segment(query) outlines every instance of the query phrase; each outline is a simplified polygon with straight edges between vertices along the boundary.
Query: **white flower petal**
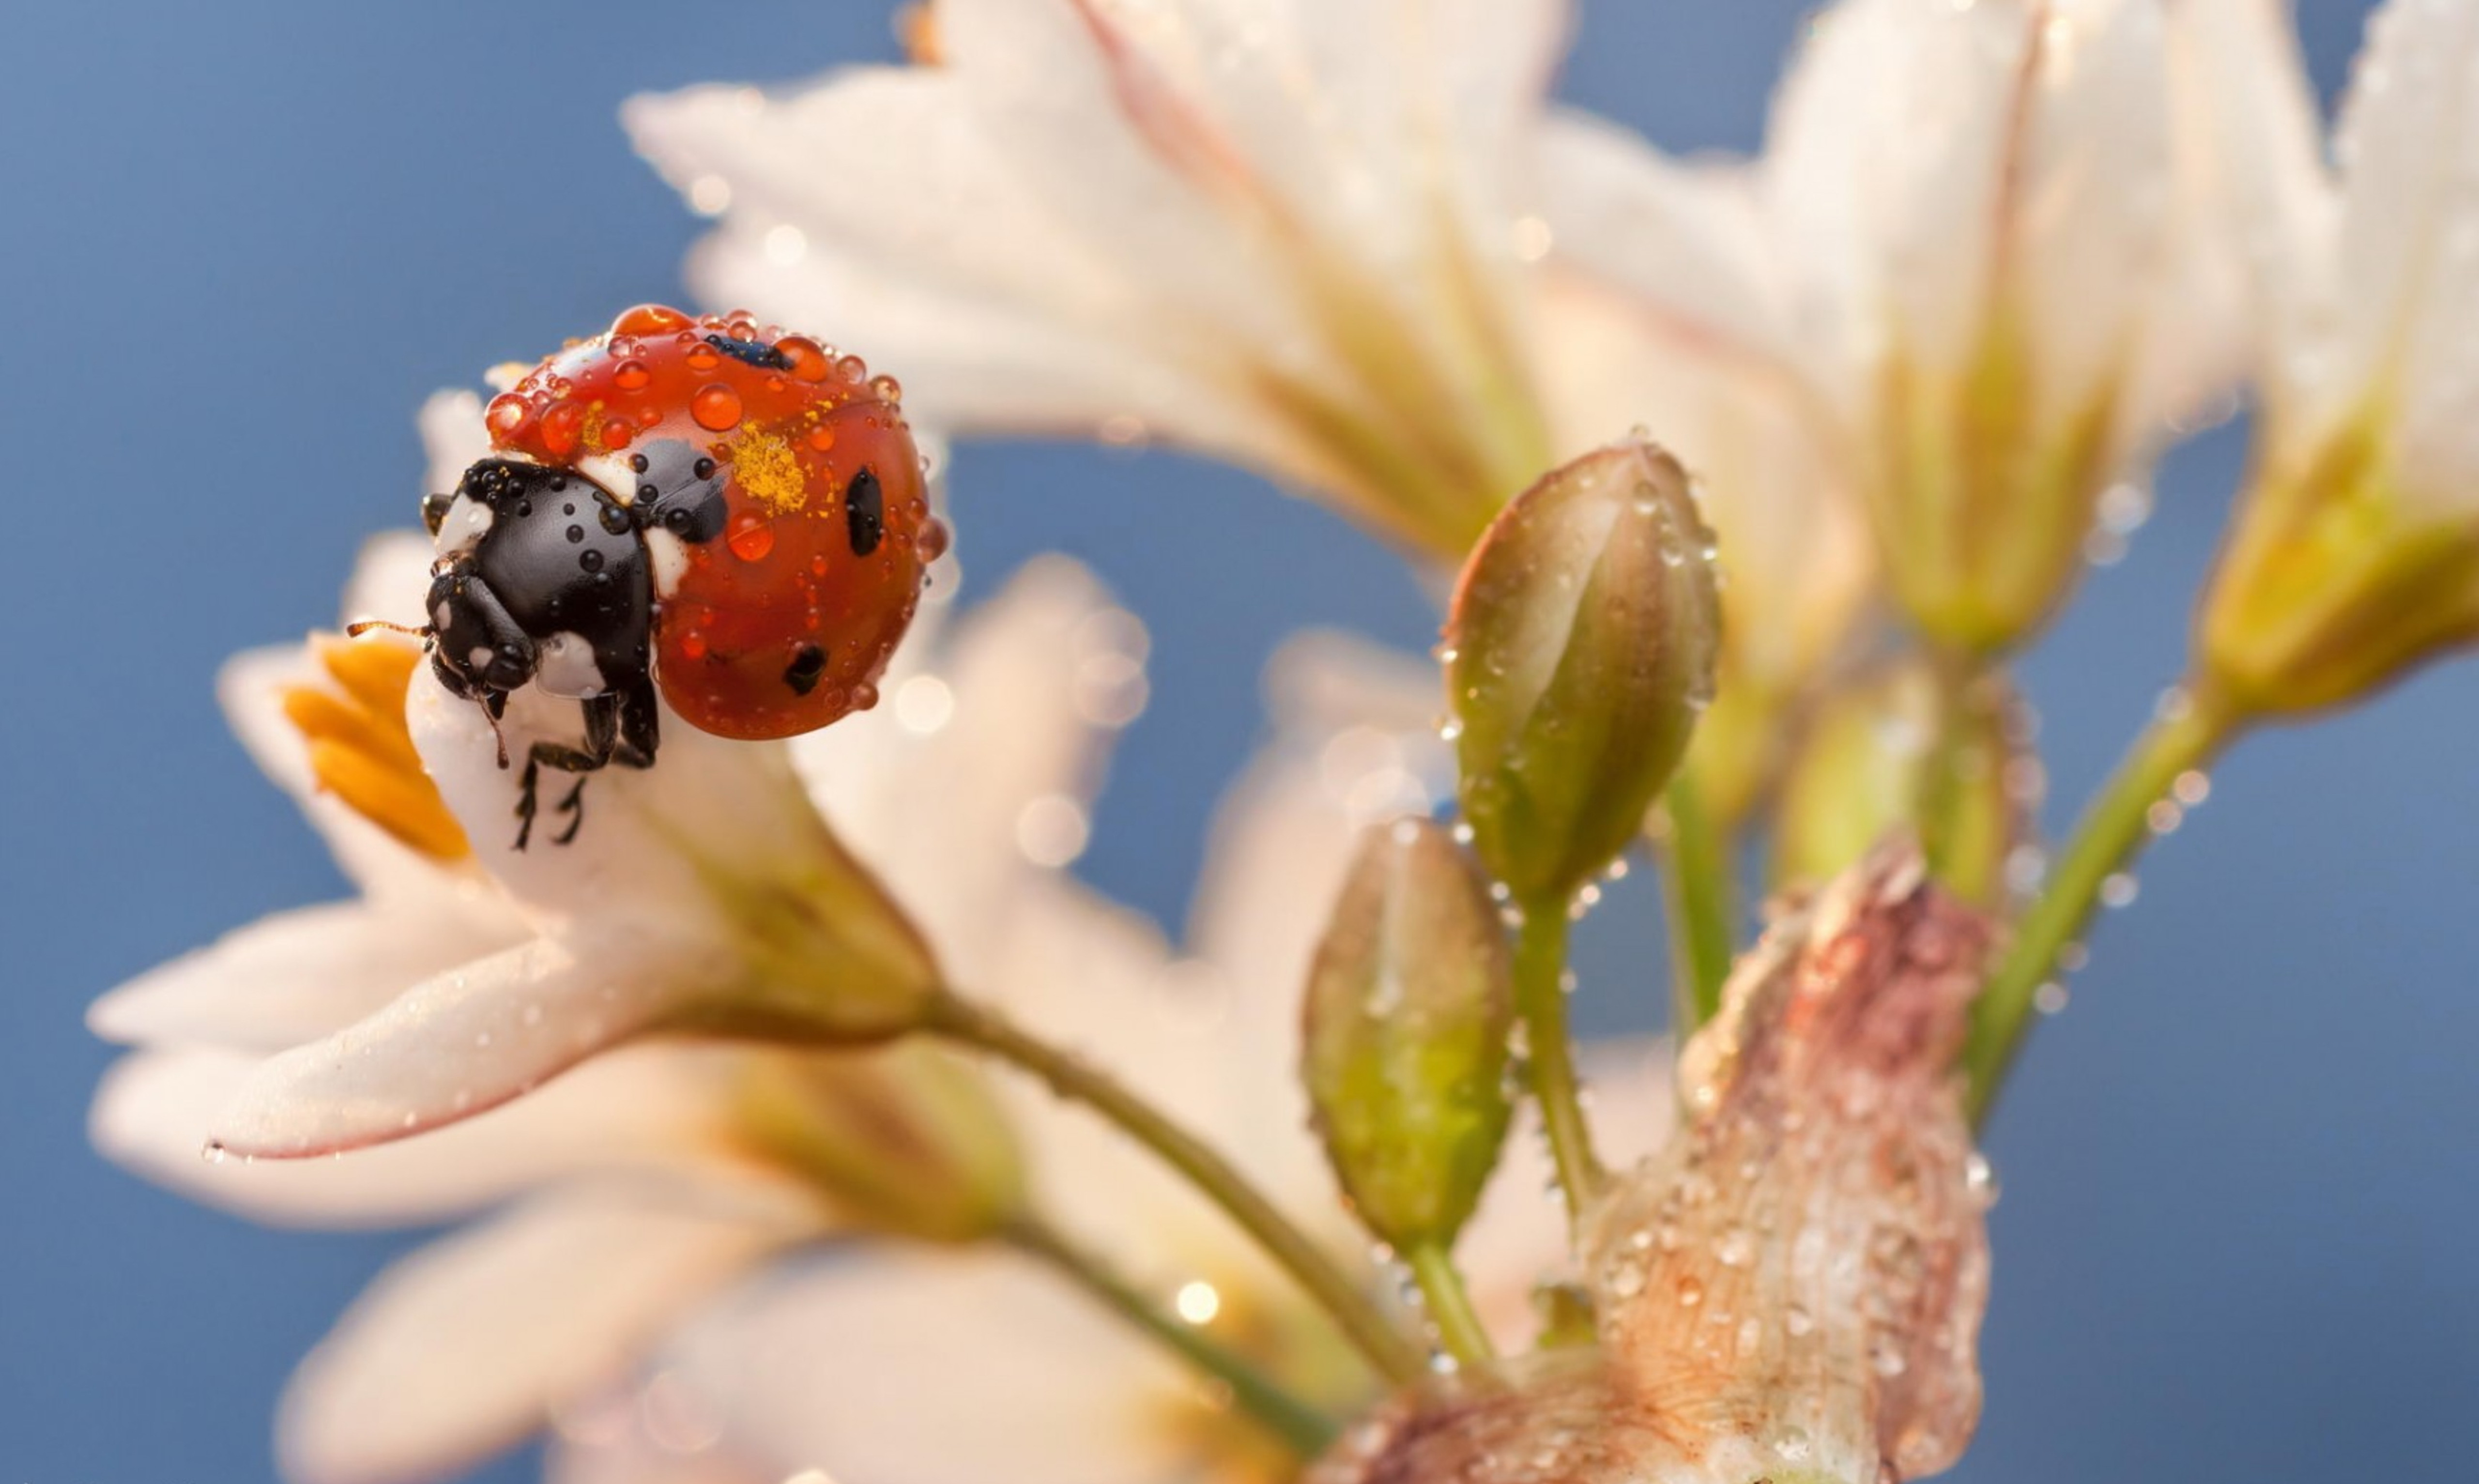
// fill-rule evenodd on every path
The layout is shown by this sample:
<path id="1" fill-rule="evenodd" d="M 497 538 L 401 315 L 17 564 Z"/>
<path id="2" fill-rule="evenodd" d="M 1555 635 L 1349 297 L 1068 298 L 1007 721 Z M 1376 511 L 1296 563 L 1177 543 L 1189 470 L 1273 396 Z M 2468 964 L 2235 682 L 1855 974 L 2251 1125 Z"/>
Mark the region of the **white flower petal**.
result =
<path id="1" fill-rule="evenodd" d="M 423 494 L 454 490 L 468 467 L 491 453 L 482 399 L 472 390 L 446 390 L 432 394 L 424 402 L 417 420 L 429 464 Z M 430 555 L 425 541 L 423 557 L 425 569 Z M 415 593 L 417 602 L 422 594 Z"/>
<path id="2" fill-rule="evenodd" d="M 1061 1281 L 1018 1257 L 903 1252 L 841 1262 L 759 1291 L 702 1326 L 684 1350 L 683 1369 L 710 1395 L 728 1399 L 739 1436 L 787 1471 L 815 1468 L 831 1478 L 891 1484 L 1147 1484 L 1185 1474 L 1174 1424 L 1196 1386 L 1165 1354 Z"/>
<path id="3" fill-rule="evenodd" d="M 2191 154 L 2187 167 L 2205 180 L 2204 206 L 2231 243 L 2249 284 L 2256 378 L 2286 422 L 2293 410 L 2312 418 L 2329 415 L 2301 405 L 2330 376 L 2332 357 L 2312 354 L 2311 342 L 2331 327 L 2318 322 L 2334 306 L 2318 303 L 2327 285 L 2338 198 L 2324 165 L 2321 120 L 2285 0 L 2186 0 L 2171 12 L 2171 41 L 2181 146 Z"/>
<path id="4" fill-rule="evenodd" d="M 633 1167 L 691 1168 L 714 1162 L 722 1146 L 722 1052 L 651 1045 L 613 1052 L 524 1099 L 434 1134 L 328 1161 L 209 1161 L 200 1157 L 209 1128 L 259 1065 L 256 1058 L 228 1051 L 192 1049 L 126 1056 L 108 1071 L 90 1111 L 90 1137 L 98 1151 L 137 1173 L 197 1200 L 268 1223 L 321 1227 L 370 1227 L 427 1223 L 462 1215 L 532 1187 L 577 1175 Z"/>
<path id="5" fill-rule="evenodd" d="M 233 1156 L 301 1159 L 384 1142 L 469 1117 L 510 1100 L 582 1061 L 644 1031 L 695 996 L 717 968 L 710 946 L 626 935 L 613 925 L 594 943 L 578 949 L 555 939 L 538 939 L 437 976 L 410 989 L 374 1014 L 324 1039 L 295 1047 L 264 1062 L 208 1132 L 212 1142 Z"/>
<path id="6" fill-rule="evenodd" d="M 2393 1 L 2375 12 L 2337 132 L 2336 153 L 2342 169 L 2342 204 L 2334 282 L 2345 302 L 2337 370 L 2341 387 L 2389 389 L 2402 398 L 2400 438 L 2405 488 L 2429 495 L 2454 512 L 2470 508 L 2479 481 L 2479 204 L 2468 185 L 2479 165 L 2479 5 L 2464 0 Z"/>
<path id="7" fill-rule="evenodd" d="M 956 627 L 937 662 L 889 685 L 880 708 L 794 741 L 793 759 L 825 815 L 915 916 L 959 983 L 995 992 L 1009 968 L 997 946 L 1028 874 L 1049 875 L 1028 858 L 1022 840 L 1028 810 L 1051 805 L 1081 812 L 1096 789 L 1106 739 L 1144 703 L 1144 630 L 1083 567 L 1064 557 L 1047 556 L 1029 563 Z"/>
<path id="8" fill-rule="evenodd" d="M 1600 305 L 1602 315 L 1634 330 L 1658 354 L 1708 370 L 1713 363 L 1768 367 L 1783 374 L 1799 364 L 1800 350 L 1787 332 L 1782 271 L 1747 171 L 1692 166 L 1671 161 L 1632 132 L 1588 115 L 1572 112 L 1551 117 L 1540 138 L 1542 205 L 1557 255 L 1627 294 L 1621 303 Z M 1644 417 L 1606 425 L 1578 425 L 1566 397 L 1557 398 L 1573 450 L 1615 440 Z M 1566 332 L 1555 329 L 1543 337 L 1553 358 L 1566 347 Z"/>
<path id="9" fill-rule="evenodd" d="M 278 1431 L 287 1471 L 306 1484 L 392 1484 L 438 1476 L 516 1442 L 543 1425 L 549 1409 L 612 1380 L 640 1357 L 665 1327 L 728 1279 L 800 1234 L 792 1222 L 580 1192 L 549 1198 L 420 1251 L 384 1273 L 303 1365 L 286 1397 Z"/>
<path id="10" fill-rule="evenodd" d="M 355 901 L 293 909 L 270 915 L 120 985 L 89 1008 L 88 1027 L 104 1039 L 132 1044 L 201 1043 L 268 1052 L 326 1036 L 378 1010 L 403 990 L 441 971 L 511 946 L 522 938 L 521 927 L 478 891 L 470 902 Z"/>

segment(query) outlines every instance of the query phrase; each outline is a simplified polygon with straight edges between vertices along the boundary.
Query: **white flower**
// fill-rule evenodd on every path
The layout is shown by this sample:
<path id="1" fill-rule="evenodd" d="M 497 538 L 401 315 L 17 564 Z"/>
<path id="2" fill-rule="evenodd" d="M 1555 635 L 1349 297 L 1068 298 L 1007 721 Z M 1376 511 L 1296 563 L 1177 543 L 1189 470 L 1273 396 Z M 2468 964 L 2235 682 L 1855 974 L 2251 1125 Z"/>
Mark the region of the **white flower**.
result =
<path id="1" fill-rule="evenodd" d="M 1002 1251 L 909 1250 L 793 1271 L 711 1312 L 666 1359 L 665 1376 L 707 1406 L 755 1479 L 816 1476 L 885 1484 L 973 1484 L 998 1475 L 1031 1484 L 1158 1484 L 1166 1478 L 1281 1478 L 1289 1468 L 1188 1371 L 1028 1258 Z M 1418 804 L 1442 763 L 1423 671 L 1352 644 L 1318 638 L 1286 652 L 1272 671 L 1278 736 L 1221 810 L 1184 957 L 1149 929 L 1091 900 L 1051 902 L 1012 943 L 1016 962 L 1043 998 L 1016 1007 L 1225 1151 L 1286 1210 L 1314 1218 L 1313 1230 L 1364 1268 L 1367 1239 L 1349 1225 L 1313 1136 L 1296 1078 L 1298 989 L 1360 827 Z M 1111 1130 L 1025 1086 L 1018 1120 L 1049 1218 L 1181 1314 L 1312 1398 L 1348 1412 L 1372 1399 L 1375 1384 L 1334 1330 L 1211 1208 Z M 1460 1244 L 1476 1300 L 1501 1344 L 1516 1350 L 1531 1343 L 1533 1283 L 1566 1266 L 1567 1241 L 1536 1128 L 1517 1130 L 1491 1194 Z M 1597 1109 L 1611 1148 L 1630 1158 L 1655 1147 L 1672 1120 L 1663 1060 L 1643 1046 L 1600 1051 Z M 643 1430 L 582 1427 L 566 1444 L 562 1478 L 601 1484 L 606 1449 L 617 1480 L 644 1455 Z"/>
<path id="2" fill-rule="evenodd" d="M 2101 494 L 2116 479 L 2140 476 L 2165 427 L 2207 410 L 2226 386 L 2228 283 L 2193 213 L 2191 144 L 2175 128 L 2159 0 L 1845 0 L 1820 17 L 1776 105 L 1765 156 L 1735 189 L 1597 129 L 1565 128 L 1552 138 L 1546 190 L 1561 248 L 1642 300 L 1647 314 L 1719 345 L 1776 387 L 1818 440 L 1825 467 L 1850 471 L 1869 504 L 1892 585 L 1919 624 L 1947 645 L 1992 651 L 2013 643 L 2044 617 L 2070 580 Z M 1708 244 L 1683 271 L 1673 239 Z M 1717 288 L 1715 263 L 1737 280 Z"/>
<path id="3" fill-rule="evenodd" d="M 1123 440 L 1156 434 L 1241 461 L 1321 493 L 1380 530 L 1451 557 L 1505 500 L 1553 461 L 1537 395 L 1525 264 L 1540 253 L 1539 223 L 1521 217 L 1520 168 L 1567 23 L 1560 0 L 1347 0 L 1318 7 L 1235 6 L 1200 0 L 937 0 L 935 66 L 862 69 L 781 97 L 717 86 L 631 103 L 626 117 L 642 149 L 695 200 L 727 216 L 690 269 L 699 291 L 827 326 L 904 371 L 910 406 L 954 429 L 1065 431 Z"/>
<path id="4" fill-rule="evenodd" d="M 461 830 L 411 760 L 411 739 L 387 729 L 386 683 L 400 697 L 412 667 L 387 649 L 327 640 L 243 656 L 227 671 L 223 694 L 236 728 L 275 781 L 296 797 L 363 892 L 356 901 L 277 914 L 106 996 L 91 1016 L 99 1033 L 142 1046 L 108 1075 L 92 1113 L 96 1144 L 149 1177 L 258 1218 L 325 1227 L 429 1223 L 506 1208 L 390 1269 L 295 1378 L 281 1431 L 290 1472 L 324 1484 L 427 1477 L 542 1427 L 549 1415 L 613 1384 L 685 1312 L 779 1252 L 856 1227 L 953 1225 L 960 1203 L 1006 1198 L 1011 1155 L 943 1052 L 805 1053 L 655 1038 L 607 1051 L 503 1109 L 333 1161 L 200 1160 L 199 1149 L 235 1099 L 399 999 L 407 986 L 560 934 L 589 935 L 650 905 L 626 885 L 547 906 L 571 881 L 504 848 L 515 822 L 500 803 Z M 1036 802 L 1081 807 L 1096 776 L 1095 741 L 1141 704 L 1140 631 L 1071 563 L 1035 563 L 958 629 L 932 669 L 921 631 L 887 685 L 937 684 L 946 697 L 935 717 L 895 704 L 838 725 L 836 740 L 799 745 L 854 763 L 818 791 L 846 835 L 886 861 L 928 920 L 1004 932 L 1024 895 L 1067 889 L 1044 864 L 991 849 Z M 462 1062 L 489 1062 L 488 1046 L 422 1045 L 423 1027 L 364 1102 L 336 1116 L 388 1134 L 368 1099 L 448 1084 L 487 1086 Z M 427 546 L 409 536 L 373 543 L 348 600 L 348 612 L 389 612 L 406 590 L 419 601 Z M 910 1121 L 918 1142 L 902 1183 L 873 1189 L 849 1123 L 862 1109 L 873 1123 Z M 593 800 L 592 828 L 633 829 L 629 804 Z M 479 416 L 470 397 L 434 405 L 434 423 L 465 425 Z M 795 780 L 767 801 L 816 817 Z M 919 1146 L 947 1151 L 955 1166 L 943 1186 Z M 639 840 L 639 858 L 657 877 L 675 858 Z M 296 1123 L 321 1117 L 315 1089 L 299 1091 Z M 553 1007 L 515 1030 L 559 1034 Z M 968 856 L 975 868 L 941 873 L 938 860 Z M 584 855 L 540 858 L 591 869 Z"/>
<path id="5" fill-rule="evenodd" d="M 2239 711 L 2293 712 L 2351 700 L 2430 654 L 2479 636 L 2479 210 L 2465 184 L 2479 156 L 2469 117 L 2479 60 L 2479 7 L 2458 0 L 2387 4 L 2375 12 L 2326 166 L 2316 109 L 2283 6 L 2252 0 L 2202 0 L 2179 12 L 2181 57 L 2194 92 L 2227 224 L 2251 272 L 2254 371 L 2262 397 L 2254 479 L 2205 609 L 2201 648 L 2211 700 Z"/>
<path id="6" fill-rule="evenodd" d="M 1546 91 L 1569 23 L 1564 0 L 1348 0 L 1314 7 L 1117 0 L 938 0 L 935 65 L 854 70 L 780 95 L 718 86 L 632 102 L 626 117 L 642 150 L 723 226 L 696 252 L 689 273 L 702 294 L 829 326 L 904 371 L 911 406 L 962 432 L 1035 430 L 1123 440 L 1157 435 L 1273 473 L 1437 558 L 1458 559 L 1500 505 L 1554 465 L 1644 426 L 1703 475 L 1734 588 L 1720 704 L 1699 761 L 1720 806 L 1735 814 L 1757 787 L 1778 714 L 1836 649 L 1871 588 L 1872 565 L 1851 493 L 1779 385 L 1753 376 L 1738 325 L 1772 314 L 1744 263 L 1759 243 L 1753 220 L 1629 218 L 1582 223 L 1695 311 L 1683 316 L 1576 279 L 1554 250 L 1567 241 L 1536 213 Z"/>

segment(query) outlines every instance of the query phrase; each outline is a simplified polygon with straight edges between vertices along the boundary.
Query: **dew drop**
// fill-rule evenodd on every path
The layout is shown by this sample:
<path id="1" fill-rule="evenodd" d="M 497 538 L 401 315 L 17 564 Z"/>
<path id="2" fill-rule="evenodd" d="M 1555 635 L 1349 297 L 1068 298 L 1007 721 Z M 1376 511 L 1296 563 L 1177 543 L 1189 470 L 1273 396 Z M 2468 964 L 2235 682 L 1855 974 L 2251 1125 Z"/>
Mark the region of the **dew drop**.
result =
<path id="1" fill-rule="evenodd" d="M 734 556 L 744 561 L 753 562 L 762 560 L 774 550 L 776 539 L 772 522 L 764 516 L 751 512 L 735 522 L 727 538 L 727 544 Z"/>
<path id="2" fill-rule="evenodd" d="M 647 386 L 652 377 L 651 371 L 644 362 L 632 359 L 622 362 L 615 371 L 613 379 L 615 386 L 624 391 L 637 391 Z"/>
<path id="3" fill-rule="evenodd" d="M 707 384 L 693 395 L 690 413 L 699 425 L 712 431 L 727 431 L 737 426 L 742 420 L 743 408 L 739 395 L 728 386 L 720 382 Z"/>
<path id="4" fill-rule="evenodd" d="M 611 333 L 615 335 L 641 336 L 666 333 L 686 327 L 690 322 L 689 317 L 677 310 L 660 304 L 641 304 L 623 312 L 613 322 Z"/>
<path id="5" fill-rule="evenodd" d="M 486 413 L 486 425 L 495 439 L 504 442 L 516 436 L 527 421 L 531 408 L 525 399 L 512 393 L 503 393 L 493 399 Z"/>
<path id="6" fill-rule="evenodd" d="M 2102 882 L 2099 891 L 2099 900 L 2105 908 L 2115 909 L 2130 906 L 2136 900 L 2139 890 L 2138 882 L 2130 872 L 2113 872 Z"/>

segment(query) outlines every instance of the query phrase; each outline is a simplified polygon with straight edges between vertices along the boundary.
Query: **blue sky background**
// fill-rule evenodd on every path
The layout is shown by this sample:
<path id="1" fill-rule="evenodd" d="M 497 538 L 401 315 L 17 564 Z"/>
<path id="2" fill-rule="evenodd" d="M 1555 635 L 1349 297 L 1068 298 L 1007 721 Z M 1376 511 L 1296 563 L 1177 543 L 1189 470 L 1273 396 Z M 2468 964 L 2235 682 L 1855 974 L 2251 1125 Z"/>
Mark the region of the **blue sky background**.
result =
<path id="1" fill-rule="evenodd" d="M 224 655 L 328 621 L 347 560 L 366 532 L 412 519 L 422 468 L 411 414 L 425 393 L 601 324 L 619 305 L 677 295 L 677 263 L 697 226 L 626 149 L 612 112 L 630 91 L 717 78 L 778 80 L 891 50 L 877 1 L 339 6 L 152 3 L 11 8 L 0 106 L 0 280 L 20 340 L 0 367 L 15 541 L 0 591 L 0 1484 L 268 1478 L 268 1415 L 284 1372 L 403 1238 L 268 1234 L 190 1206 L 103 1165 L 83 1140 L 84 1103 L 109 1054 L 81 1030 L 84 1003 L 119 980 L 269 909 L 332 896 L 340 884 L 313 838 L 223 732 L 210 687 Z M 2253 740 L 2218 773 L 2213 800 L 2146 865 L 2140 904 L 2105 924 L 2069 1012 L 2043 1030 L 1996 1128 L 1998 1290 L 1985 1340 L 1990 1406 L 1964 1481 L 2467 1479 L 2466 1405 L 2479 1389 L 2479 1152 L 2474 1152 L 2479 772 L 2469 766 L 2479 677 L 2455 667 L 2329 726 Z M 1166 921 L 1178 918 L 1212 800 L 1256 734 L 1258 665 L 1290 627 L 1328 622 L 1419 645 L 1434 620 L 1404 572 L 1367 540 L 1246 477 L 1172 456 L 1003 445 L 962 450 L 954 491 L 960 548 L 978 590 L 1031 552 L 1056 547 L 1091 562 L 1154 627 L 1155 707 L 1127 738 L 1084 871 Z M 2187 594 L 2209 556 L 2240 450 L 2230 431 L 2180 453 L 2165 474 L 2160 515 L 2029 664 L 2063 811 L 2087 790 L 2178 664 Z M 1565 90 L 1681 148 L 1748 146 L 1800 6 L 1605 0 L 1590 14 Z M 1598 1029 L 1646 1024 L 1653 934 L 1645 893 L 1622 894 L 1590 924 L 1584 1012 Z M 2364 8 L 2353 0 L 2308 0 L 2305 18 L 2320 84 L 2338 85 Z M 522 1456 L 482 1476 L 531 1477 Z"/>

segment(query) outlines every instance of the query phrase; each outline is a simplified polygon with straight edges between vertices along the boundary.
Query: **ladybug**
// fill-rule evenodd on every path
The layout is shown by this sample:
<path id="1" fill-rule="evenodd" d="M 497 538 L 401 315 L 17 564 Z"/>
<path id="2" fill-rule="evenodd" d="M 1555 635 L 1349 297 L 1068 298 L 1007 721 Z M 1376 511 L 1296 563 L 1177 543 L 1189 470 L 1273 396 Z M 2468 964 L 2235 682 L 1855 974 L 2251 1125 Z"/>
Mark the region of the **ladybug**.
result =
<path id="1" fill-rule="evenodd" d="M 533 742 L 524 758 L 517 849 L 526 848 L 542 769 L 578 776 L 558 808 L 572 817 L 556 843 L 575 838 L 585 776 L 610 765 L 648 769 L 656 760 L 660 698 L 686 724 L 727 738 L 769 740 L 807 732 L 877 703 L 876 682 L 914 614 L 928 566 L 946 548 L 946 530 L 930 513 L 924 471 L 892 378 L 871 376 L 861 361 L 737 312 L 706 318 L 650 304 L 624 312 L 605 334 L 568 345 L 487 406 L 492 452 L 466 471 L 454 491 L 426 497 L 422 510 L 437 549 L 422 634 L 439 681 L 499 722 L 511 694 L 526 685 L 581 704 L 581 743 Z"/>

